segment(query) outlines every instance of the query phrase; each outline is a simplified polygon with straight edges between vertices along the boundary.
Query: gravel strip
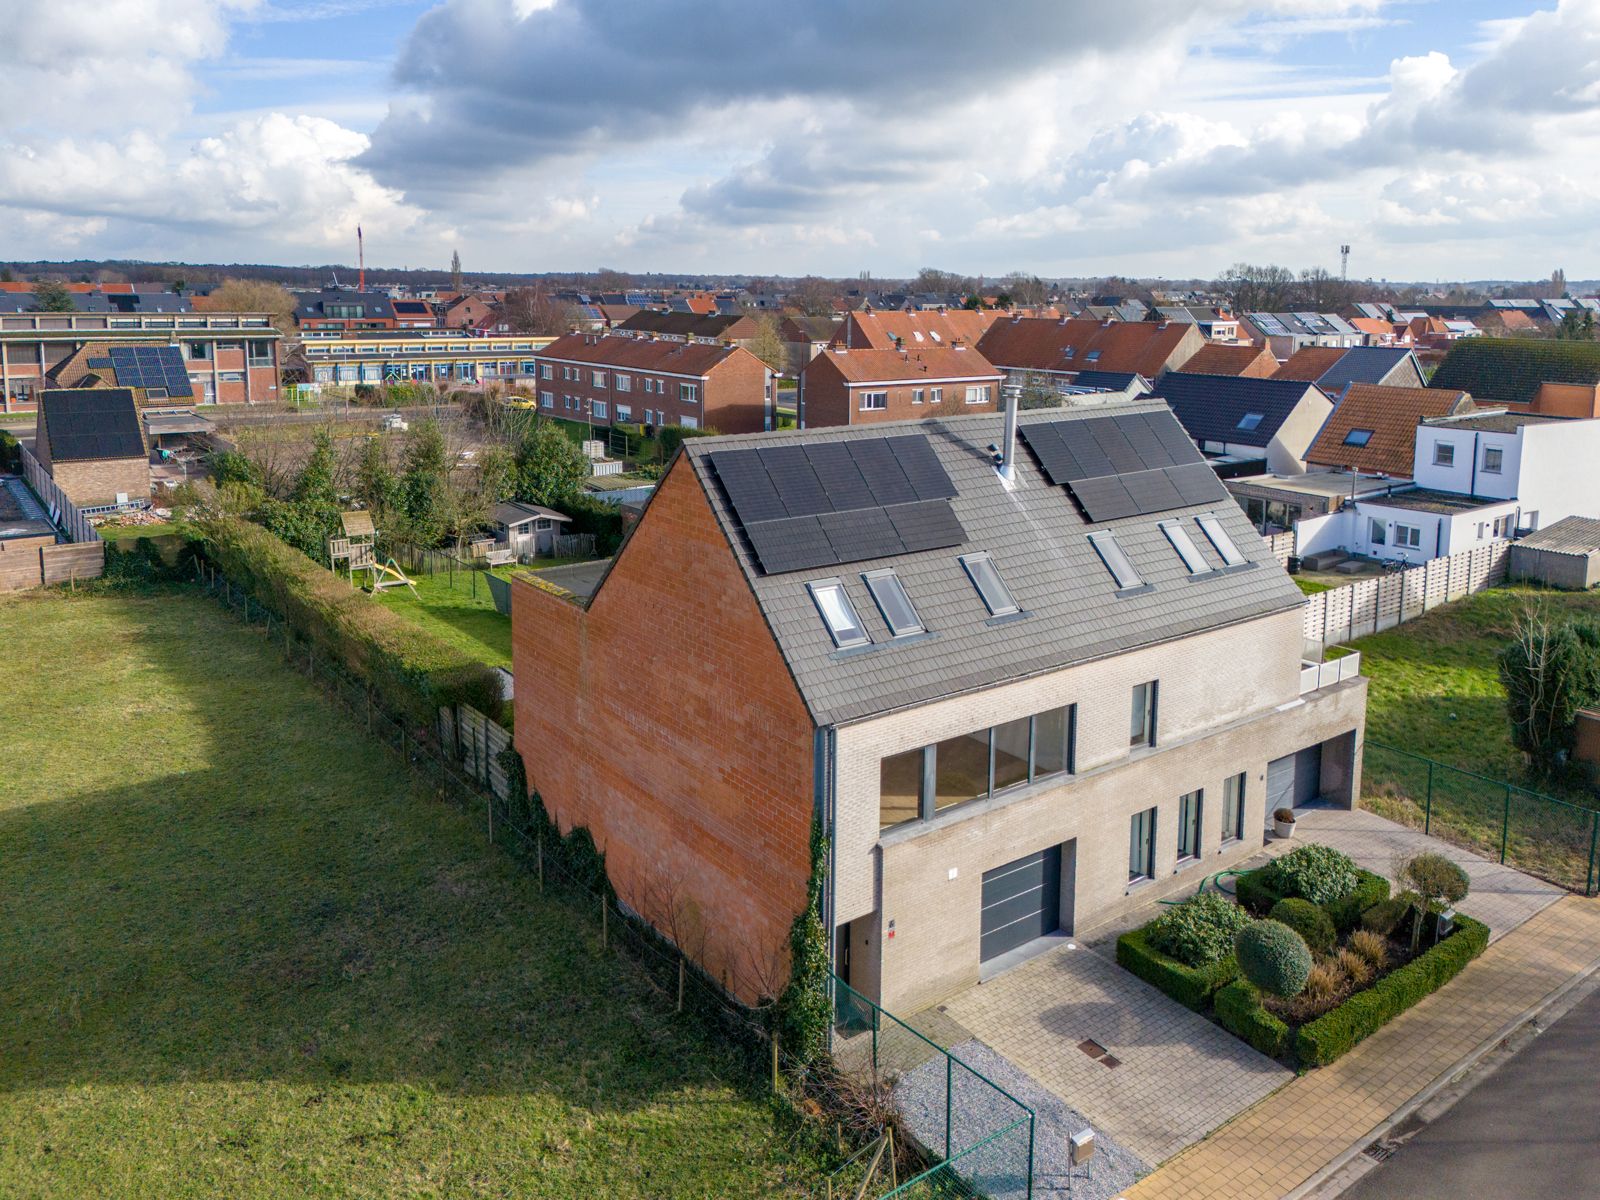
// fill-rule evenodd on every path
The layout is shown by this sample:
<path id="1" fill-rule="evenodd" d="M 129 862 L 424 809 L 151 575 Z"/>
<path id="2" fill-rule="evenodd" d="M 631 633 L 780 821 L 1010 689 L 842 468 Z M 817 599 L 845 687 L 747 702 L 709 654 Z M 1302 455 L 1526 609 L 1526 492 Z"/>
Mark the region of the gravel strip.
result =
<path id="1" fill-rule="evenodd" d="M 1095 1128 L 1095 1153 L 1089 1168 L 1068 1168 L 1069 1136 L 1093 1125 L 1086 1119 L 985 1043 L 972 1038 L 951 1048 L 954 1056 L 1033 1109 L 1036 1114 L 1033 1189 L 1034 1197 L 1070 1197 L 1074 1200 L 1112 1200 L 1149 1170 L 1146 1163 Z M 958 1066 L 952 1069 L 952 1152 L 958 1154 L 1025 1115 L 1015 1103 Z M 991 1200 L 1021 1200 L 1026 1196 L 1028 1131 L 1025 1123 L 957 1162 L 958 1173 Z M 937 1155 L 945 1149 L 946 1061 L 941 1055 L 903 1075 L 894 1087 L 895 1100 L 911 1132 Z"/>

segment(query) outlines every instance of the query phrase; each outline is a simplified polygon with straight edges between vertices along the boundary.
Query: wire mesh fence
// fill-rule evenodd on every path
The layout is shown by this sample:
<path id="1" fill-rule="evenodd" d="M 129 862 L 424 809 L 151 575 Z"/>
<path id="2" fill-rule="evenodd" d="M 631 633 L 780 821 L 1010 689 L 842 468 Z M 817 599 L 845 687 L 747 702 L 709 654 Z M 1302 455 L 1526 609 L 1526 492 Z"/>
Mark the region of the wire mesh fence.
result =
<path id="1" fill-rule="evenodd" d="M 787 1050 L 772 1032 L 771 1009 L 743 1006 L 599 880 L 572 867 L 559 850 L 560 839 L 495 766 L 486 731 L 458 717 L 429 730 L 385 710 L 372 691 L 255 597 L 204 562 L 196 562 L 197 582 L 282 651 L 288 664 L 324 689 L 376 738 L 402 756 L 411 772 L 464 811 L 481 813 L 486 839 L 527 870 L 540 892 L 569 905 L 591 934 L 597 953 L 624 953 L 660 1004 L 710 1024 L 743 1058 L 749 1073 L 743 1085 L 761 1084 L 797 1107 L 807 1096 L 837 1103 L 846 1092 L 856 1120 L 830 1118 L 835 1152 L 844 1165 L 834 1179 L 795 1194 L 827 1196 L 848 1177 L 863 1178 L 865 1155 L 897 1117 L 913 1134 L 924 1157 L 909 1157 L 906 1170 L 884 1167 L 868 1185 L 870 1197 L 988 1195 L 997 1200 L 1031 1200 L 1033 1111 L 941 1047 L 832 976 L 839 1037 L 828 1062 L 806 1061 Z M 892 1108 L 862 1102 L 857 1082 L 864 1072 L 876 1098 L 880 1082 L 894 1085 Z M 931 1158 L 936 1165 L 916 1173 Z"/>
<path id="2" fill-rule="evenodd" d="M 1441 763 L 1370 739 L 1365 742 L 1363 791 L 1366 806 L 1383 815 L 1581 894 L 1595 895 L 1600 882 L 1600 810 Z"/>

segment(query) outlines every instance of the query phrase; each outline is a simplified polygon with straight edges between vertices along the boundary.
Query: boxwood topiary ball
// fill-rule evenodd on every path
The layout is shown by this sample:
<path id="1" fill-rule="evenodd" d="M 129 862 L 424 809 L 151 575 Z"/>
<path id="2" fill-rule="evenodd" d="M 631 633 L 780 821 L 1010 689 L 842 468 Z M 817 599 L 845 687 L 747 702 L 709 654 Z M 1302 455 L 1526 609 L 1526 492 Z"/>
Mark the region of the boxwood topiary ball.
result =
<path id="1" fill-rule="evenodd" d="M 1235 952 L 1241 971 L 1248 980 L 1264 991 L 1283 997 L 1297 996 L 1304 988 L 1313 964 L 1312 954 L 1304 938 L 1292 928 L 1276 920 L 1266 919 L 1252 922 L 1239 932 L 1235 940 Z"/>

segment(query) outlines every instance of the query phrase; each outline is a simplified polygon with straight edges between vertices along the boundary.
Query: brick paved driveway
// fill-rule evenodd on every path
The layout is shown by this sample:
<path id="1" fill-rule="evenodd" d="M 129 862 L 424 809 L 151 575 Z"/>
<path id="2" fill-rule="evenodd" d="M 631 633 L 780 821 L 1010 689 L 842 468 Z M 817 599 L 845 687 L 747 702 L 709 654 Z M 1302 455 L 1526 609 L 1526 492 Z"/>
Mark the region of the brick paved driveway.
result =
<path id="1" fill-rule="evenodd" d="M 960 994 L 942 1006 L 944 1016 L 1001 1054 L 1148 1163 L 1156 1165 L 1258 1101 L 1292 1078 L 1292 1073 L 1117 966 L 1109 956 L 1078 944 L 1076 949 L 1059 948 Z M 1078 1046 L 1087 1040 L 1099 1044 L 1117 1064 L 1090 1057 Z"/>

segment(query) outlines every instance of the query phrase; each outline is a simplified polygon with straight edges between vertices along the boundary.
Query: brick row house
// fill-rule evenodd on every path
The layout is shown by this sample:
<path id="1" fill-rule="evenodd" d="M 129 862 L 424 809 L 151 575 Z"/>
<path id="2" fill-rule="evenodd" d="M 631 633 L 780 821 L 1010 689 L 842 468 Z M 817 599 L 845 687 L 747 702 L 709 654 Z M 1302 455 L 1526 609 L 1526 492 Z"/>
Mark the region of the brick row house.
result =
<path id="1" fill-rule="evenodd" d="M 822 894 L 834 970 L 888 1009 L 915 1012 L 1073 934 L 1084 935 L 1259 852 L 1270 811 L 1323 799 L 1348 806 L 1357 793 L 1367 683 L 1357 676 L 1324 685 L 1302 673 L 1302 596 L 1163 405 L 1135 402 L 1023 413 L 1009 479 L 988 448 L 1007 437 L 1003 413 L 686 441 L 599 586 L 586 601 L 514 582 L 515 741 L 533 786 L 563 828 L 588 827 L 621 896 L 748 1002 L 776 992 L 786 976 L 789 924 L 805 902 L 813 818 L 829 838 Z M 638 638 L 639 613 L 649 613 L 652 637 Z"/>
<path id="2" fill-rule="evenodd" d="M 600 425 L 632 423 L 654 426 L 675 425 L 734 433 L 758 432 L 776 426 L 771 371 L 756 356 L 737 346 L 575 333 L 556 339 L 536 354 L 538 410 L 545 415 Z"/>
<path id="3" fill-rule="evenodd" d="M 1168 322 L 1010 317 L 993 322 L 976 345 L 979 351 L 1006 375 L 1007 385 L 1020 386 L 1031 382 L 1070 391 L 1076 387 L 1080 373 L 1131 373 L 1153 381 L 1168 371 L 1179 370 L 1208 344 L 1196 325 Z"/>
<path id="4" fill-rule="evenodd" d="M 797 400 L 800 425 L 807 428 L 877 423 L 967 412 L 994 412 L 999 404 L 1002 376 L 978 351 L 959 344 L 953 347 L 924 346 L 913 349 L 826 349 L 810 360 L 801 373 Z"/>

